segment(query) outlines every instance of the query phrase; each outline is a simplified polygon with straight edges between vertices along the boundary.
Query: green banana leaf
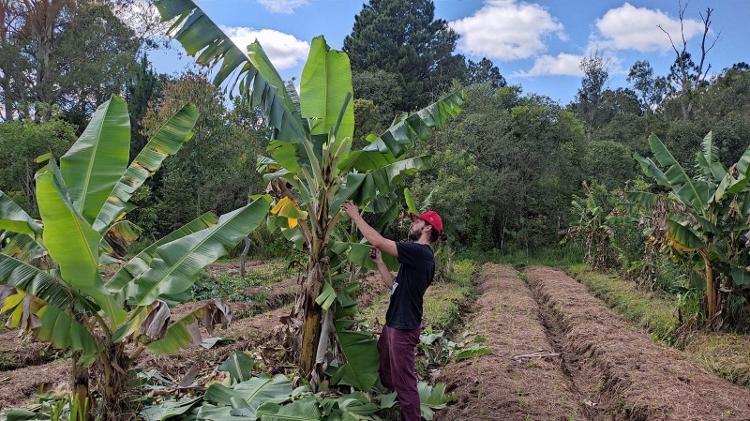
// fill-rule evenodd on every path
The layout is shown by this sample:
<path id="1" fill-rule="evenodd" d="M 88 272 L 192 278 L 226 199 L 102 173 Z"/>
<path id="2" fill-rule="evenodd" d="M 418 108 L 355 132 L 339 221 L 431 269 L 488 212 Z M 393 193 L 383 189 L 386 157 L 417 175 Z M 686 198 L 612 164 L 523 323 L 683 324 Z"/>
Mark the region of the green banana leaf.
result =
<path id="1" fill-rule="evenodd" d="M 156 257 L 150 262 L 149 269 L 134 279 L 127 293 L 138 306 L 148 305 L 160 297 L 178 294 L 188 290 L 192 285 L 196 276 L 206 266 L 224 255 L 264 221 L 269 209 L 270 198 L 264 197 L 236 210 L 221 216 L 215 226 L 191 234 L 160 246 L 155 251 Z"/>
<path id="2" fill-rule="evenodd" d="M 637 153 L 633 153 L 633 157 L 639 164 L 643 173 L 648 176 L 654 179 L 657 183 L 659 185 L 666 187 L 671 187 L 669 182 L 666 176 L 656 164 L 649 158 L 645 158 L 641 156 Z"/>
<path id="3" fill-rule="evenodd" d="M 149 406 L 139 413 L 139 416 L 143 418 L 146 421 L 161 421 L 171 419 L 177 419 L 175 417 L 185 414 L 203 399 L 199 397 L 197 398 L 185 398 L 178 401 L 166 401 L 154 406 Z"/>
<path id="4" fill-rule="evenodd" d="M 70 305 L 72 293 L 57 280 L 52 276 L 35 267 L 6 255 L 0 253 L 0 284 L 8 285 L 23 291 L 28 294 L 35 296 L 47 302 L 48 304 L 63 308 Z"/>
<path id="5" fill-rule="evenodd" d="M 265 404 L 280 404 L 290 400 L 292 392 L 292 384 L 285 375 L 277 375 L 273 377 L 254 377 L 229 387 L 216 383 L 209 386 L 204 396 L 204 400 L 209 403 L 203 405 L 198 413 L 198 419 L 208 419 L 220 421 L 229 420 L 252 420 L 262 418 L 257 409 Z"/>
<path id="6" fill-rule="evenodd" d="M 652 134 L 649 138 L 650 147 L 655 157 L 659 164 L 667 168 L 664 174 L 670 186 L 675 194 L 680 200 L 696 209 L 704 209 L 710 198 L 710 194 L 708 184 L 704 182 L 703 183 L 692 180 L 666 147 L 656 135 Z"/>
<path id="7" fill-rule="evenodd" d="M 113 292 L 118 292 L 127 286 L 132 280 L 146 272 L 149 269 L 151 261 L 157 256 L 155 253 L 156 249 L 162 245 L 173 241 L 194 233 L 211 227 L 218 223 L 218 217 L 212 212 L 207 212 L 178 229 L 172 232 L 144 249 L 130 260 L 124 264 L 106 284 L 107 289 Z"/>
<path id="8" fill-rule="evenodd" d="M 667 221 L 667 236 L 674 246 L 680 250 L 685 251 L 692 251 L 704 247 L 705 243 L 697 233 L 696 233 L 685 224 L 670 217 Z"/>
<path id="9" fill-rule="evenodd" d="M 305 138 L 305 131 L 300 119 L 295 116 L 295 105 L 278 73 L 257 41 L 247 46 L 248 54 L 236 46 L 225 33 L 191 0 L 159 0 L 155 4 L 160 13 L 163 22 L 177 18 L 169 32 L 177 39 L 191 56 L 197 56 L 196 60 L 200 65 L 219 66 L 214 79 L 214 85 L 219 86 L 231 77 L 234 81 L 227 86 L 228 91 L 233 92 L 239 81 L 239 92 L 248 101 L 251 107 L 259 107 L 265 115 L 269 123 L 277 132 L 275 138 L 287 140 L 297 140 Z"/>
<path id="10" fill-rule="evenodd" d="M 255 363 L 254 359 L 250 358 L 246 353 L 239 351 L 234 351 L 227 360 L 218 367 L 219 371 L 224 371 L 229 373 L 232 381 L 237 383 L 247 381 L 252 377 L 252 370 Z"/>
<path id="11" fill-rule="evenodd" d="M 425 420 L 429 421 L 433 419 L 434 415 L 434 410 L 444 409 L 450 401 L 456 400 L 454 396 L 445 393 L 445 384 L 439 384 L 433 387 L 424 382 L 418 382 L 418 392 L 420 397 L 421 415 Z"/>
<path id="12" fill-rule="evenodd" d="M 456 116 L 463 110 L 465 97 L 463 91 L 449 94 L 424 108 L 407 116 L 394 124 L 363 150 L 370 151 L 390 152 L 395 157 L 401 157 L 405 152 L 405 147 L 413 144 L 418 140 L 426 140 L 434 130 L 442 127 L 452 118 Z"/>
<path id="13" fill-rule="evenodd" d="M 375 339 L 373 335 L 363 332 L 340 329 L 341 325 L 339 323 L 336 334 L 343 353 L 346 358 L 346 363 L 335 372 L 331 379 L 332 384 L 340 384 L 352 386 L 358 390 L 367 391 L 374 385 L 378 378 L 379 356 Z"/>
<path id="14" fill-rule="evenodd" d="M 42 233 L 42 226 L 32 218 L 4 192 L 0 191 L 0 231 L 6 231 L 23 234 L 33 237 L 35 237 Z"/>
<path id="15" fill-rule="evenodd" d="M 43 242 L 50 255 L 59 266 L 63 281 L 92 298 L 115 323 L 121 323 L 127 316 L 126 312 L 115 303 L 112 296 L 107 293 L 98 273 L 100 234 L 95 231 L 68 199 L 67 190 L 55 162 L 51 160 L 46 168 L 36 175 L 36 195 L 40 213 L 44 222 Z"/>
<path id="16" fill-rule="evenodd" d="M 343 52 L 331 50 L 322 36 L 313 38 L 308 57 L 301 76 L 300 95 L 301 114 L 303 118 L 309 119 L 311 128 L 310 133 L 314 135 L 328 135 L 336 124 L 341 107 L 348 95 L 353 95 L 351 70 L 348 56 Z M 334 134 L 337 139 L 352 138 L 354 131 L 354 116 L 353 101 L 348 101 L 338 132 Z"/>
<path id="17" fill-rule="evenodd" d="M 143 185 L 147 178 L 151 176 L 159 169 L 166 158 L 178 152 L 182 145 L 191 139 L 193 129 L 198 117 L 198 112 L 195 106 L 191 104 L 187 104 L 182 108 L 163 125 L 149 141 L 130 164 L 124 174 L 119 178 L 107 200 L 99 212 L 93 225 L 95 230 L 102 232 L 125 212 L 127 204 L 134 192 Z"/>
<path id="18" fill-rule="evenodd" d="M 83 133 L 61 159 L 60 167 L 71 200 L 75 207 L 89 223 L 93 223 L 102 207 L 125 170 L 129 159 L 130 137 L 130 120 L 126 102 L 118 96 L 112 96 L 109 100 L 98 107 Z"/>
<path id="19" fill-rule="evenodd" d="M 52 305 L 46 305 L 38 314 L 41 320 L 41 327 L 36 331 L 36 335 L 41 341 L 50 342 L 56 347 L 62 349 L 69 349 L 80 353 L 81 357 L 80 362 L 85 365 L 90 365 L 94 362 L 98 352 L 98 346 L 95 339 L 88 329 L 66 312 Z"/>
<path id="20" fill-rule="evenodd" d="M 257 413 L 258 417 L 264 421 L 319 421 L 321 417 L 317 402 L 314 398 L 306 398 L 281 406 L 274 403 L 267 403 L 258 408 Z"/>
<path id="21" fill-rule="evenodd" d="M 709 132 L 704 138 L 702 142 L 702 151 L 698 153 L 698 157 L 697 161 L 704 175 L 718 181 L 724 178 L 728 172 L 720 160 L 718 147 L 714 141 L 712 132 Z"/>

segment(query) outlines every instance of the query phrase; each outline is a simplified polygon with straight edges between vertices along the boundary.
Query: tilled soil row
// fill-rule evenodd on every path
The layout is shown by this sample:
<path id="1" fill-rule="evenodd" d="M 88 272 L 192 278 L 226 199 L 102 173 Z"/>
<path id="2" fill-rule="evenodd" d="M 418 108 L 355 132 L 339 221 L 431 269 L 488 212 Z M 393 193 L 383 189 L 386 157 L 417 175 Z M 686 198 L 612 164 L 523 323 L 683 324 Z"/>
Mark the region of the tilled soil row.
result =
<path id="1" fill-rule="evenodd" d="M 437 381 L 445 382 L 449 391 L 457 395 L 460 400 L 437 414 L 435 420 L 556 420 L 581 419 L 577 394 L 561 366 L 560 359 L 550 341 L 540 318 L 538 306 L 527 287 L 511 267 L 487 264 L 483 267 L 480 274 L 479 298 L 476 303 L 477 313 L 466 325 L 466 330 L 485 337 L 492 354 L 448 364 Z"/>
<path id="2" fill-rule="evenodd" d="M 591 419 L 614 420 L 750 420 L 750 392 L 709 373 L 688 361 L 679 351 L 656 344 L 643 332 L 631 326 L 612 311 L 601 301 L 590 294 L 586 287 L 558 270 L 534 266 L 526 271 L 528 282 L 541 307 L 544 318 L 563 356 L 563 365 L 572 378 L 575 390 L 579 391 L 587 404 L 587 414 Z"/>

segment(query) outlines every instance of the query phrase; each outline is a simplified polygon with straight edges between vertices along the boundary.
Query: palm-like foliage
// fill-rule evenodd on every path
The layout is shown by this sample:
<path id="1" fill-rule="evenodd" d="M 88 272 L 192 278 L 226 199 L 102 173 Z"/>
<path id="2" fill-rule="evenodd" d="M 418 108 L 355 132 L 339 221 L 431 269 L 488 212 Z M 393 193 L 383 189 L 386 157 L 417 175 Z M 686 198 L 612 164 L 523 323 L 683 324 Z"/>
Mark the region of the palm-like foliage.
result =
<path id="1" fill-rule="evenodd" d="M 636 155 L 636 159 L 646 175 L 652 178 L 660 185 L 669 189 L 671 198 L 682 205 L 684 214 L 670 214 L 667 221 L 667 238 L 671 247 L 701 262 L 705 273 L 706 311 L 709 321 L 719 318 L 722 302 L 719 291 L 740 293 L 750 287 L 750 257 L 741 244 L 740 236 L 750 230 L 750 190 L 747 185 L 750 180 L 750 147 L 730 169 L 726 169 L 720 160 L 710 132 L 703 140 L 703 147 L 696 157 L 696 175 L 691 177 L 669 151 L 657 136 L 653 135 L 648 139 L 656 161 Z M 655 203 L 653 195 L 645 192 L 639 192 L 637 196 L 642 204 Z"/>
<path id="2" fill-rule="evenodd" d="M 354 329 L 353 315 L 356 311 L 354 302 L 338 283 L 344 277 L 340 272 L 348 261 L 369 266 L 369 249 L 339 226 L 341 203 L 351 199 L 376 215 L 377 225 L 381 229 L 401 211 L 403 176 L 429 165 L 428 156 L 406 157 L 407 148 L 417 141 L 425 139 L 463 109 L 463 93 L 451 94 L 417 112 L 402 116 L 384 133 L 367 137 L 370 143 L 362 150 L 352 150 L 354 122 L 350 63 L 347 54 L 329 48 L 322 36 L 314 38 L 302 75 L 299 95 L 286 87 L 257 41 L 241 51 L 191 0 L 160 0 L 156 4 L 164 20 L 175 19 L 170 32 L 198 62 L 215 67 L 215 84 L 224 86 L 227 91 L 239 94 L 249 105 L 261 109 L 274 134 L 268 147 L 269 156 L 260 158 L 258 165 L 275 197 L 268 223 L 309 255 L 307 274 L 297 307 L 304 313 L 304 321 L 300 329 L 299 360 L 303 374 L 317 380 L 324 367 L 329 333 L 335 331 L 338 342 L 347 360 L 333 377 L 334 381 L 368 390 L 377 379 L 377 352 L 373 338 Z"/>
<path id="3" fill-rule="evenodd" d="M 191 131 L 199 115 L 192 105 L 185 106 L 167 121 L 128 166 L 130 128 L 127 107 L 121 98 L 115 96 L 99 107 L 81 137 L 61 159 L 60 168 L 52 157 L 36 176 L 36 197 L 41 217 L 40 222 L 32 218 L 0 191 L 0 229 L 34 244 L 44 258 L 26 262 L 6 253 L 0 254 L 0 302 L 2 311 L 10 314 L 8 326 L 30 330 L 40 339 L 61 349 L 73 351 L 77 367 L 85 367 L 97 360 L 105 368 L 107 405 L 116 402 L 119 383 L 115 368 L 126 369 L 130 360 L 124 353 L 125 342 L 133 342 L 138 350 L 148 347 L 152 352 L 173 352 L 199 340 L 196 324 L 204 322 L 210 330 L 214 321 L 228 322 L 228 309 L 222 303 L 212 303 L 172 323 L 168 304 L 184 300 L 198 272 L 229 250 L 264 220 L 270 201 L 265 197 L 221 217 L 206 214 L 153 244 L 129 261 L 122 262 L 107 241 L 108 236 L 121 234 L 129 199 L 136 189 L 192 136 Z M 123 264 L 113 277 L 106 278 L 107 266 L 113 264 Z"/>

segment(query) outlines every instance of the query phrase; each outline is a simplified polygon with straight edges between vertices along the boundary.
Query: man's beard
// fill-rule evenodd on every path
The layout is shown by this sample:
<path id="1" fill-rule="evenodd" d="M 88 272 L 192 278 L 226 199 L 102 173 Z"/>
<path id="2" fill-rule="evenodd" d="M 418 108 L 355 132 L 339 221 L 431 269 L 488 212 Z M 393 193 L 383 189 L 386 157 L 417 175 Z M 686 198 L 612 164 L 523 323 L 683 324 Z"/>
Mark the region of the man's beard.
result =
<path id="1" fill-rule="evenodd" d="M 409 234 L 409 238 L 411 241 L 415 241 L 419 240 L 421 236 L 421 232 L 419 231 L 410 230 Z"/>

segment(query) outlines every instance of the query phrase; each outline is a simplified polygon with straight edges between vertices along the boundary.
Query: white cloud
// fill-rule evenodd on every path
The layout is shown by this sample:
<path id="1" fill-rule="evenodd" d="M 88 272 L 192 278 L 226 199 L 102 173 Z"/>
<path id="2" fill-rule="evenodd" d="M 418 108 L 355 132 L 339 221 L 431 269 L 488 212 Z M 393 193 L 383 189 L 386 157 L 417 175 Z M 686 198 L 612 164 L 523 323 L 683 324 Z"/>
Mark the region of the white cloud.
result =
<path id="1" fill-rule="evenodd" d="M 561 39 L 565 39 L 562 24 L 540 5 L 513 0 L 486 0 L 485 5 L 471 16 L 453 21 L 449 24 L 461 37 L 459 41 L 459 48 L 463 51 L 473 55 L 503 60 L 512 60 L 528 58 L 546 50 L 544 39 L 551 34 L 557 34 Z"/>
<path id="2" fill-rule="evenodd" d="M 680 38 L 680 24 L 679 20 L 670 16 L 658 9 L 651 9 L 643 7 L 635 7 L 628 3 L 609 10 L 594 23 L 602 40 L 598 42 L 602 47 L 621 50 L 630 49 L 642 52 L 663 51 L 671 48 L 668 37 L 658 26 L 662 26 L 677 43 Z M 700 21 L 692 19 L 685 19 L 684 24 L 685 39 L 689 39 L 702 32 L 703 26 Z"/>
<path id="3" fill-rule="evenodd" d="M 574 54 L 564 53 L 560 53 L 556 56 L 544 55 L 537 57 L 531 69 L 527 71 L 517 72 L 513 76 L 524 77 L 543 76 L 554 75 L 577 76 L 583 75 L 580 65 L 583 56 Z"/>
<path id="4" fill-rule="evenodd" d="M 309 43 L 298 39 L 292 35 L 274 30 L 270 29 L 263 29 L 257 30 L 253 28 L 243 27 L 222 27 L 226 34 L 231 38 L 234 43 L 244 51 L 248 45 L 257 39 L 260 43 L 271 61 L 277 69 L 281 70 L 293 67 L 299 62 L 305 59 L 309 51 Z"/>
<path id="5" fill-rule="evenodd" d="M 257 0 L 261 5 L 268 10 L 274 13 L 293 14 L 296 8 L 300 7 L 309 3 L 309 0 Z"/>

